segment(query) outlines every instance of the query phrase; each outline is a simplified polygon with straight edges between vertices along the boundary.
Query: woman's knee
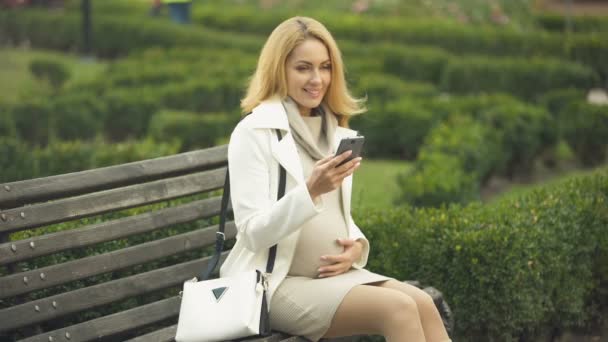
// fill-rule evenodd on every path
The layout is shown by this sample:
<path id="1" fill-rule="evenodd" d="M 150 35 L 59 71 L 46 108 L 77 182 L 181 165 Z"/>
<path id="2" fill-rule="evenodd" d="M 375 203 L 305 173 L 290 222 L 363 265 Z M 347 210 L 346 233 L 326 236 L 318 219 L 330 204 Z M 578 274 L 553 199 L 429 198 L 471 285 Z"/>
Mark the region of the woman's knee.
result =
<path id="1" fill-rule="evenodd" d="M 402 326 L 412 324 L 419 324 L 419 316 L 418 305 L 415 299 L 408 295 L 403 293 L 396 293 L 395 297 L 391 304 L 386 307 L 385 318 L 385 322 L 388 326 L 393 325 Z"/>
<path id="2" fill-rule="evenodd" d="M 436 307 L 433 299 L 431 295 L 430 295 L 426 292 L 422 290 L 418 290 L 416 294 L 413 297 L 420 311 L 432 310 L 436 310 Z"/>

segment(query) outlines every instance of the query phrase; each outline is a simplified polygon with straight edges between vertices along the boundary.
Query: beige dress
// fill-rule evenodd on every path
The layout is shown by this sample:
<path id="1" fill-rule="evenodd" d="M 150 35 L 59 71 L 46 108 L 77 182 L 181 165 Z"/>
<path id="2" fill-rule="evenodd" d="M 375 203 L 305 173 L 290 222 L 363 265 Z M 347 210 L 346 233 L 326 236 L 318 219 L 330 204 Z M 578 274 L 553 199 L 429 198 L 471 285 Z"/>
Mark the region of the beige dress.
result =
<path id="1" fill-rule="evenodd" d="M 317 341 L 327 332 L 335 313 L 343 298 L 354 286 L 391 279 L 363 269 L 354 269 L 334 277 L 318 278 L 318 268 L 326 264 L 319 258 L 324 255 L 336 255 L 343 252 L 343 247 L 336 242 L 337 238 L 348 238 L 348 231 L 341 203 L 341 188 L 321 196 L 325 210 L 301 226 L 301 230 L 292 264 L 287 276 L 275 292 L 270 307 L 270 321 L 272 329 L 295 335 L 303 336 L 313 341 Z M 319 144 L 323 144 L 325 140 L 320 138 L 322 117 L 303 117 L 312 134 Z M 315 162 L 302 147 L 297 146 L 305 177 L 310 175 Z M 328 150 L 326 146 L 319 146 L 322 151 Z"/>

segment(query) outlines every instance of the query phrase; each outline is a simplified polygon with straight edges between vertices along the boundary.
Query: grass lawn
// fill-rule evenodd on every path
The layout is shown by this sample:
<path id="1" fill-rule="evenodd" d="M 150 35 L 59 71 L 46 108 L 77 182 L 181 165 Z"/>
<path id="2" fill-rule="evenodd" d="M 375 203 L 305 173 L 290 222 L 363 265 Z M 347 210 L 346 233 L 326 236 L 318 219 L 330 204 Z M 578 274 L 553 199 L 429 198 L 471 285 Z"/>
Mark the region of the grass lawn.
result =
<path id="1" fill-rule="evenodd" d="M 393 160 L 375 160 L 363 159 L 360 168 L 355 171 L 352 194 L 352 207 L 355 208 L 364 206 L 368 207 L 387 208 L 393 206 L 393 199 L 398 193 L 398 188 L 396 180 L 396 176 L 411 167 L 411 163 L 405 161 Z"/>
<path id="2" fill-rule="evenodd" d="M 29 64 L 32 59 L 49 57 L 64 62 L 70 69 L 71 77 L 67 82 L 67 84 L 93 78 L 105 69 L 106 64 L 101 62 L 86 60 L 77 55 L 67 54 L 43 50 L 4 47 L 0 47 L 0 80 L 11 80 L 7 82 L 0 82 L 0 103 L 14 103 L 18 101 L 20 97 L 28 97 L 43 93 L 49 88 L 48 84 L 40 81 L 33 77 L 29 70 Z"/>

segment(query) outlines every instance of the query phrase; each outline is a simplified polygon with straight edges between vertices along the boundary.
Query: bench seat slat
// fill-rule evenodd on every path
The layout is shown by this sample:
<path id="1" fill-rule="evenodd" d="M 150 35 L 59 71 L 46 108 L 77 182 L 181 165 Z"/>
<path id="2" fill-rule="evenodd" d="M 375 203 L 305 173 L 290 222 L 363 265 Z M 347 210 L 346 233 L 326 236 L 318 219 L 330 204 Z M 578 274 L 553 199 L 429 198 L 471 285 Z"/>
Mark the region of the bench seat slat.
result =
<path id="1" fill-rule="evenodd" d="M 148 232 L 176 224 L 194 221 L 199 219 L 208 218 L 219 214 L 221 201 L 219 197 L 196 201 L 176 207 L 166 208 L 152 212 L 137 215 L 71 230 L 64 231 L 6 243 L 0 245 L 0 266 L 79 247 L 83 247 L 99 243 Z M 29 246 L 34 242 L 35 248 Z"/>
<path id="2" fill-rule="evenodd" d="M 173 326 L 166 327 L 138 337 L 124 341 L 127 342 L 147 342 L 151 341 L 160 342 L 173 342 L 176 334 L 177 325 L 171 325 Z"/>
<path id="3" fill-rule="evenodd" d="M 88 216 L 154 203 L 161 201 L 213 190 L 222 188 L 227 168 L 223 168 L 199 173 L 130 186 L 122 188 L 102 191 L 96 193 L 8 210 L 3 212 L 6 221 L 0 220 L 0 232 L 12 232 L 60 222 L 64 222 Z"/>
<path id="4" fill-rule="evenodd" d="M 55 341 L 59 341 L 82 342 L 96 340 L 102 337 L 114 335 L 119 333 L 126 332 L 166 319 L 177 316 L 179 312 L 180 301 L 180 297 L 172 297 L 155 302 L 110 315 L 98 318 L 78 324 L 27 338 L 20 342 L 48 342 L 50 336 Z M 70 340 L 66 339 L 66 333 L 70 335 Z M 146 340 L 155 342 L 161 340 Z"/>
<path id="5" fill-rule="evenodd" d="M 164 257 L 200 248 L 214 244 L 216 238 L 215 233 L 218 229 L 218 225 L 177 235 L 102 254 L 79 259 L 30 271 L 18 273 L 0 278 L 0 299 L 58 285 L 77 280 L 141 264 Z M 232 221 L 226 224 L 226 236 L 229 240 L 236 235 L 236 229 Z M 27 285 L 24 284 L 24 276 L 28 279 Z"/>
<path id="6" fill-rule="evenodd" d="M 181 284 L 186 280 L 200 274 L 211 258 L 207 257 L 199 260 L 194 260 L 180 264 L 174 265 L 135 275 L 72 291 L 14 306 L 0 311 L 0 317 L 11 317 L 11 319 L 0 320 L 0 331 L 6 331 L 52 319 L 117 301 L 134 296 L 143 294 Z M 229 252 L 223 252 L 222 259 L 226 257 Z M 56 308 L 52 305 L 56 302 Z M 38 306 L 38 311 L 34 310 Z"/>
<path id="7" fill-rule="evenodd" d="M 57 198 L 87 193 L 161 178 L 213 168 L 226 164 L 227 158 L 227 144 L 216 147 L 147 160 L 77 172 L 67 174 L 0 184 L 0 208 L 11 208 Z"/>
<path id="8" fill-rule="evenodd" d="M 172 325 L 147 334 L 136 337 L 125 342 L 147 342 L 151 341 L 160 342 L 175 342 L 174 338 L 176 334 L 177 329 L 177 325 Z M 240 339 L 235 341 L 250 342 L 272 342 L 287 341 L 285 340 L 293 337 L 277 332 L 273 332 L 271 336 L 265 337 L 256 337 Z M 292 341 L 304 342 L 308 340 L 300 338 Z"/>

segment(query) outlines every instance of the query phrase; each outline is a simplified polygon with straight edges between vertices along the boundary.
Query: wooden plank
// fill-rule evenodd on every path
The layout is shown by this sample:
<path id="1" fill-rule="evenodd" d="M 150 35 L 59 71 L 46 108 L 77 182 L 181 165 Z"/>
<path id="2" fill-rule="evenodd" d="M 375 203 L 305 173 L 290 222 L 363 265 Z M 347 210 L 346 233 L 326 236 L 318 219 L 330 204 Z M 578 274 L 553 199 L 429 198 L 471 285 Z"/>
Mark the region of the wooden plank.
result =
<path id="1" fill-rule="evenodd" d="M 38 236 L 26 239 L 0 244 L 0 265 L 8 264 L 79 247 L 83 247 L 99 243 L 148 232 L 172 225 L 211 217 L 219 214 L 221 197 L 195 201 L 190 203 L 133 216 L 76 229 Z"/>
<path id="2" fill-rule="evenodd" d="M 273 332 L 270 336 L 266 337 L 253 337 L 235 340 L 235 341 L 252 342 L 270 342 L 289 341 L 293 341 L 304 342 L 309 340 L 303 339 L 298 339 L 297 337 L 293 336 L 290 336 L 283 333 L 277 332 Z M 294 337 L 297 339 L 293 340 Z"/>
<path id="3" fill-rule="evenodd" d="M 173 342 L 177 329 L 177 325 L 173 325 L 147 334 L 136 337 L 125 342 L 146 342 L 150 341 L 161 342 Z M 273 332 L 271 336 L 265 337 L 254 337 L 239 339 L 234 341 L 261 342 L 275 342 L 284 341 L 293 337 L 279 332 Z M 295 341 L 302 342 L 308 341 L 303 339 L 296 339 Z"/>
<path id="4" fill-rule="evenodd" d="M 10 317 L 10 319 L 0 319 L 0 332 L 7 331 L 37 323 L 46 321 L 77 312 L 107 304 L 134 296 L 182 284 L 184 281 L 200 274 L 211 258 L 207 257 L 199 260 L 195 260 L 127 277 L 49 297 L 0 310 L 0 317 Z M 222 253 L 222 260 L 227 256 L 228 252 Z"/>
<path id="5" fill-rule="evenodd" d="M 149 304 L 144 305 L 131 309 L 78 324 L 38 335 L 22 340 L 20 342 L 48 342 L 50 336 L 55 341 L 68 341 L 67 336 L 70 342 L 82 342 L 96 340 L 105 337 L 132 330 L 166 319 L 177 316 L 179 312 L 180 301 L 180 297 L 172 297 Z M 149 339 L 141 341 L 150 341 L 159 342 L 163 339 Z"/>
<path id="6" fill-rule="evenodd" d="M 226 164 L 227 158 L 227 145 L 221 146 L 164 157 L 119 165 L 36 179 L 0 184 L 0 208 L 6 209 L 48 200 L 92 192 L 151 180 L 219 167 Z"/>
<path id="7" fill-rule="evenodd" d="M 168 179 L 164 179 L 148 183 L 135 185 L 117 189 L 107 190 L 91 194 L 13 209 L 2 212 L 6 220 L 0 220 L 0 232 L 11 232 L 38 227 L 45 225 L 72 220 L 88 216 L 154 203 L 161 201 L 213 190 L 221 188 L 224 183 L 226 168 L 222 168 Z"/>
<path id="8" fill-rule="evenodd" d="M 127 340 L 126 342 L 147 342 L 151 341 L 158 342 L 174 342 L 177 328 L 177 325 L 172 325 L 144 335 L 139 336 L 135 338 Z"/>
<path id="9" fill-rule="evenodd" d="M 216 240 L 217 225 L 211 227 L 177 235 L 98 255 L 83 258 L 30 271 L 18 273 L 0 278 L 0 298 L 5 298 L 37 290 L 51 287 L 73 281 L 145 263 L 164 257 L 213 245 Z M 233 222 L 228 222 L 226 226 L 226 238 L 231 240 L 236 234 L 236 228 Z"/>

